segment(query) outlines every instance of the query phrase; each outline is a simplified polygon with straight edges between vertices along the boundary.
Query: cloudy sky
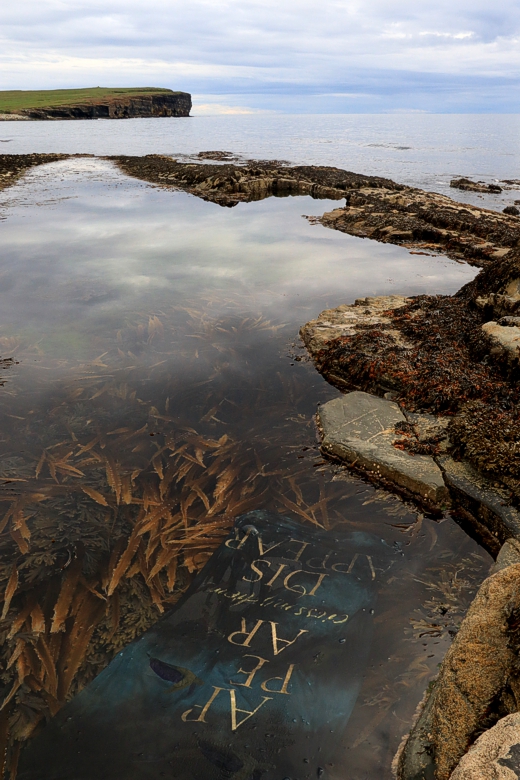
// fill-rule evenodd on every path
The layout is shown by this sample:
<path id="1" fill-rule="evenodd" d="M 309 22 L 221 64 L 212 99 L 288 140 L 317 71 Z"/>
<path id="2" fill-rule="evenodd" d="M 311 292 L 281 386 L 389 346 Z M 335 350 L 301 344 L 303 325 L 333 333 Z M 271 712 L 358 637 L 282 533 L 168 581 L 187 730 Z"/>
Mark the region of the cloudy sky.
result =
<path id="1" fill-rule="evenodd" d="M 196 113 L 272 111 L 316 113 L 414 111 L 453 112 L 518 112 L 520 96 L 520 2 L 514 0 L 271 0 L 16 0 L 0 4 L 0 89 L 56 88 L 78 86 L 164 86 L 193 93 Z"/>

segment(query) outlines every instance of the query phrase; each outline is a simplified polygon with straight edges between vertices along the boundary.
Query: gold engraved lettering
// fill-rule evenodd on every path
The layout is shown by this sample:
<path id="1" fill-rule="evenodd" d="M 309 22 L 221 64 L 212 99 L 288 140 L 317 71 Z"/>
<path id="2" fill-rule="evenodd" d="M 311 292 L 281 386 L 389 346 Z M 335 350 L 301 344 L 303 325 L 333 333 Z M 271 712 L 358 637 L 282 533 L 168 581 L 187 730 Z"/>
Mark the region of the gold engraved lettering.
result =
<path id="1" fill-rule="evenodd" d="M 258 577 L 254 578 L 249 578 L 245 576 L 242 578 L 244 581 L 252 583 L 257 582 L 263 578 L 263 572 L 254 564 L 266 563 L 269 568 L 271 565 L 270 561 L 266 560 L 258 559 L 251 563 L 251 567 L 252 571 L 259 575 Z"/>
<path id="2" fill-rule="evenodd" d="M 366 557 L 371 573 L 372 580 L 376 579 L 376 573 L 373 564 L 371 556 L 367 555 L 362 556 L 360 553 L 356 553 L 348 566 L 346 570 L 339 567 L 344 567 L 348 565 L 345 563 L 337 563 L 332 565 L 332 570 L 339 573 L 344 573 L 349 574 L 352 572 L 355 562 L 361 557 Z"/>
<path id="3" fill-rule="evenodd" d="M 262 701 L 253 711 L 249 711 L 237 708 L 236 703 L 236 693 L 234 689 L 229 689 L 231 708 L 231 717 L 232 731 L 235 731 L 261 708 L 267 701 L 272 700 L 272 697 L 262 697 Z M 247 716 L 238 722 L 237 718 L 237 713 L 241 713 Z"/>
<path id="4" fill-rule="evenodd" d="M 270 678 L 261 684 L 261 688 L 265 691 L 271 693 L 285 694 L 290 695 L 287 689 L 288 684 L 292 675 L 295 665 L 296 664 L 290 664 L 287 672 L 284 678 L 280 677 L 276 677 Z M 274 690 L 268 687 L 268 683 L 274 680 L 282 680 L 282 685 L 280 690 Z"/>
<path id="5" fill-rule="evenodd" d="M 333 620 L 332 622 L 335 624 L 342 624 L 348 621 L 349 617 L 350 616 L 346 615 L 340 620 Z"/>
<path id="6" fill-rule="evenodd" d="M 305 549 L 311 543 L 304 542 L 300 542 L 299 540 L 291 538 L 288 543 L 289 544 L 293 542 L 299 543 L 300 545 L 300 550 L 292 560 L 297 561 L 299 561 Z"/>
<path id="7" fill-rule="evenodd" d="M 270 621 L 272 637 L 273 652 L 275 656 L 282 652 L 287 647 L 295 643 L 300 636 L 305 633 L 308 633 L 308 630 L 301 629 L 297 635 L 293 640 L 287 640 L 277 636 L 277 632 L 276 628 L 278 624 L 275 622 Z M 284 643 L 282 647 L 278 647 L 280 643 Z"/>
<path id="8" fill-rule="evenodd" d="M 261 626 L 265 622 L 259 619 L 253 629 L 249 632 L 247 631 L 246 622 L 245 618 L 241 618 L 241 630 L 233 632 L 227 638 L 230 643 L 236 645 L 247 647 L 249 647 L 252 639 Z M 246 638 L 243 642 L 239 641 L 234 641 L 233 638 L 237 636 L 245 636 Z"/>
<path id="9" fill-rule="evenodd" d="M 320 574 L 317 582 L 313 589 L 309 592 L 308 596 L 314 596 L 322 583 L 325 577 L 330 576 L 326 574 Z"/>
<path id="10" fill-rule="evenodd" d="M 287 590 L 295 592 L 301 595 L 306 595 L 308 590 L 302 585 L 296 585 L 292 586 L 288 584 L 290 579 L 295 575 L 303 573 L 298 570 L 289 573 L 284 580 L 284 586 Z"/>
<path id="11" fill-rule="evenodd" d="M 269 587 L 273 585 L 276 580 L 283 570 L 283 569 L 287 567 L 287 564 L 280 564 L 278 570 L 270 580 L 270 581 L 265 584 Z"/>
<path id="12" fill-rule="evenodd" d="M 183 722 L 199 722 L 206 723 L 205 717 L 213 702 L 221 691 L 225 689 L 219 687 L 213 686 L 213 693 L 209 699 L 204 706 L 200 705 L 194 705 L 194 707 L 189 709 L 183 713 L 182 712 L 181 718 Z M 202 710 L 197 718 L 188 718 L 189 714 L 196 708 L 198 708 Z"/>
<path id="13" fill-rule="evenodd" d="M 262 557 L 278 547 L 283 543 L 279 542 L 274 544 L 270 547 L 264 548 L 261 536 L 258 536 L 258 543 L 260 555 L 260 557 Z"/>
<path id="14" fill-rule="evenodd" d="M 247 679 L 244 683 L 240 683 L 229 680 L 231 685 L 238 685 L 244 687 L 250 688 L 254 677 L 257 671 L 262 668 L 263 665 L 270 662 L 268 660 L 258 656 L 254 655 L 249 655 L 245 654 L 244 658 L 254 658 L 258 660 L 258 664 L 249 672 L 246 671 L 240 668 L 237 672 L 237 675 L 241 673 L 247 675 Z"/>
<path id="15" fill-rule="evenodd" d="M 308 566 L 313 569 L 321 569 L 325 570 L 327 567 L 326 565 L 328 561 L 332 554 L 330 551 L 321 562 L 315 565 L 313 562 L 319 560 L 318 558 L 314 558 L 308 559 L 304 564 Z"/>
<path id="16" fill-rule="evenodd" d="M 326 612 L 321 612 L 317 614 L 311 614 L 319 611 L 318 610 L 313 608 L 312 608 L 308 610 L 307 617 L 311 617 L 313 618 L 320 619 L 326 616 Z"/>
<path id="17" fill-rule="evenodd" d="M 227 547 L 230 549 L 240 549 L 245 543 L 249 537 L 250 531 L 247 532 L 241 540 L 240 539 L 237 531 L 234 538 L 226 540 L 225 545 Z M 232 542 L 239 543 L 234 545 Z"/>

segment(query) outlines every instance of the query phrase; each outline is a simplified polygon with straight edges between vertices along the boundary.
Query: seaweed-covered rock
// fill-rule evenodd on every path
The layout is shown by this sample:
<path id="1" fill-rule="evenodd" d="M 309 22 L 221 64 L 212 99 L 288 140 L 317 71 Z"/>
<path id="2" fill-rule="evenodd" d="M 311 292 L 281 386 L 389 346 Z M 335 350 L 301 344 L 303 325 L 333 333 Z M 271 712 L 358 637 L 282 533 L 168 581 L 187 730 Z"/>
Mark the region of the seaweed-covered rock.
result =
<path id="1" fill-rule="evenodd" d="M 518 711 L 520 704 L 519 670 L 517 661 L 520 596 L 518 586 L 520 579 L 520 563 L 508 567 L 488 578 L 480 588 L 456 637 L 443 662 L 437 679 L 422 714 L 415 725 L 399 758 L 397 767 L 399 780 L 420 780 L 428 778 L 447 780 L 477 735 L 494 724 L 500 717 Z"/>
<path id="2" fill-rule="evenodd" d="M 258 200 L 272 196 L 300 195 L 346 201 L 346 206 L 325 213 L 318 221 L 326 227 L 387 243 L 397 244 L 422 253 L 443 253 L 480 267 L 504 255 L 520 241 L 520 225 L 514 216 L 467 204 L 459 203 L 444 195 L 406 186 L 381 177 L 361 175 L 333 167 L 321 166 L 291 166 L 280 161 L 241 160 L 228 152 L 203 152 L 196 157 L 194 162 L 176 160 L 166 155 L 118 156 L 111 158 L 126 174 L 164 186 L 181 188 L 206 200 L 225 206 L 233 206 L 240 202 Z M 501 191 L 494 185 L 486 185 L 486 192 Z M 217 164 L 207 163 L 207 159 L 216 160 Z"/>
<path id="3" fill-rule="evenodd" d="M 419 296 L 412 299 L 396 298 L 392 306 L 383 299 L 365 299 L 372 304 L 365 311 L 359 301 L 353 306 L 328 310 L 302 328 L 301 335 L 318 369 L 329 382 L 342 390 L 362 390 L 380 395 L 390 392 L 406 412 L 425 412 L 448 419 L 447 431 L 453 458 L 468 461 L 485 477 L 506 493 L 505 503 L 520 506 L 520 383 L 520 249 L 515 249 L 481 272 L 455 296 Z M 382 301 L 376 316 L 373 301 Z"/>
<path id="4" fill-rule="evenodd" d="M 450 187 L 462 190 L 484 193 L 501 193 L 502 189 L 499 185 L 493 184 L 488 184 L 480 181 L 474 182 L 467 178 L 463 177 L 461 178 L 450 180 Z"/>

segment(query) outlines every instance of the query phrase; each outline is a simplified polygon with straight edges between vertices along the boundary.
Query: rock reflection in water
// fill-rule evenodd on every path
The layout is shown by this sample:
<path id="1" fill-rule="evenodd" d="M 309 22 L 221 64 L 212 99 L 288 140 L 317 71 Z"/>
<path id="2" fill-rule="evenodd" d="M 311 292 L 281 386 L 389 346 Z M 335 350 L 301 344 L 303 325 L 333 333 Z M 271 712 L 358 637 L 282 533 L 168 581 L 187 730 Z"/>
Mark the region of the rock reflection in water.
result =
<path id="1" fill-rule="evenodd" d="M 273 294 L 262 275 L 265 246 L 254 253 L 255 213 L 274 214 L 267 203 L 250 206 L 246 216 L 234 215 L 233 240 L 226 244 L 234 262 L 243 264 L 252 278 L 229 281 L 186 264 L 187 248 L 164 289 L 136 285 L 125 299 L 118 273 L 126 258 L 120 256 L 101 273 L 100 245 L 84 243 L 84 229 L 106 224 L 103 186 L 79 204 L 62 200 L 29 207 L 33 227 L 26 245 L 18 237 L 9 244 L 3 271 L 12 286 L 0 292 L 3 313 L 1 355 L 20 361 L 2 374 L 0 460 L 3 513 L 0 542 L 0 586 L 3 590 L 1 673 L 4 700 L 0 716 L 0 738 L 7 746 L 7 773 L 14 778 L 20 745 L 98 674 L 121 649 L 150 626 L 177 600 L 222 540 L 237 515 L 261 507 L 290 515 L 309 527 L 369 532 L 395 546 L 403 565 L 380 584 L 374 641 L 357 706 L 347 732 L 345 771 L 387 771 L 390 756 L 406 728 L 426 681 L 435 671 L 473 591 L 487 569 L 487 559 L 450 521 L 440 524 L 420 518 L 400 501 L 340 472 L 319 458 L 312 419 L 317 403 L 336 396 L 307 363 L 282 357 L 295 353 L 290 343 L 309 310 L 321 311 L 324 300 L 314 301 L 308 264 L 303 282 L 290 278 L 292 297 L 280 305 L 281 281 Z M 114 187 L 110 192 L 125 232 L 144 207 L 143 222 L 159 207 L 171 213 L 172 194 L 151 192 L 132 182 L 120 196 Z M 289 221 L 303 210 L 287 201 L 288 217 L 274 224 L 272 237 L 281 255 L 309 254 L 309 241 L 320 242 L 320 233 L 298 217 L 297 229 Z M 327 273 L 337 263 L 337 239 L 321 244 L 320 295 L 349 297 Z M 200 252 L 196 226 L 218 232 L 212 205 L 196 204 L 184 246 Z M 150 278 L 164 273 L 165 257 L 149 250 L 139 270 Z M 407 253 L 371 246 L 370 251 L 401 268 Z M 94 264 L 97 285 L 111 293 L 105 298 L 90 295 Z M 52 245 L 45 240 L 49 219 L 58 237 Z M 14 260 L 24 272 L 19 279 L 11 274 Z M 182 218 L 189 219 L 190 212 L 183 195 Z M 355 238 L 344 242 L 359 253 Z M 73 246 L 74 262 L 63 261 Z M 114 177 L 117 187 L 126 185 L 123 177 Z M 74 217 L 65 231 L 64 215 Z M 121 253 L 130 251 L 127 237 Z"/>

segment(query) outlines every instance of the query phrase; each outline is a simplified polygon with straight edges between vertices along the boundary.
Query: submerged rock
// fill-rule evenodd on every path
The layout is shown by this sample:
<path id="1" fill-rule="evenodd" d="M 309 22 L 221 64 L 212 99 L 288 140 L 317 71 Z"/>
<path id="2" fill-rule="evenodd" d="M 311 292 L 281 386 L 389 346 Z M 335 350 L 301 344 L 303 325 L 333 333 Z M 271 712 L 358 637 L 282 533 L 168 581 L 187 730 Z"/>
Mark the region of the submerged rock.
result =
<path id="1" fill-rule="evenodd" d="M 323 434 L 321 449 L 323 453 L 350 464 L 380 480 L 387 481 L 413 495 L 426 504 L 437 508 L 448 500 L 448 493 L 439 468 L 431 456 L 415 455 L 394 446 L 399 438 L 396 427 L 407 422 L 398 405 L 388 400 L 376 397 L 363 392 L 353 392 L 329 402 L 320 407 L 318 414 L 318 422 Z"/>

